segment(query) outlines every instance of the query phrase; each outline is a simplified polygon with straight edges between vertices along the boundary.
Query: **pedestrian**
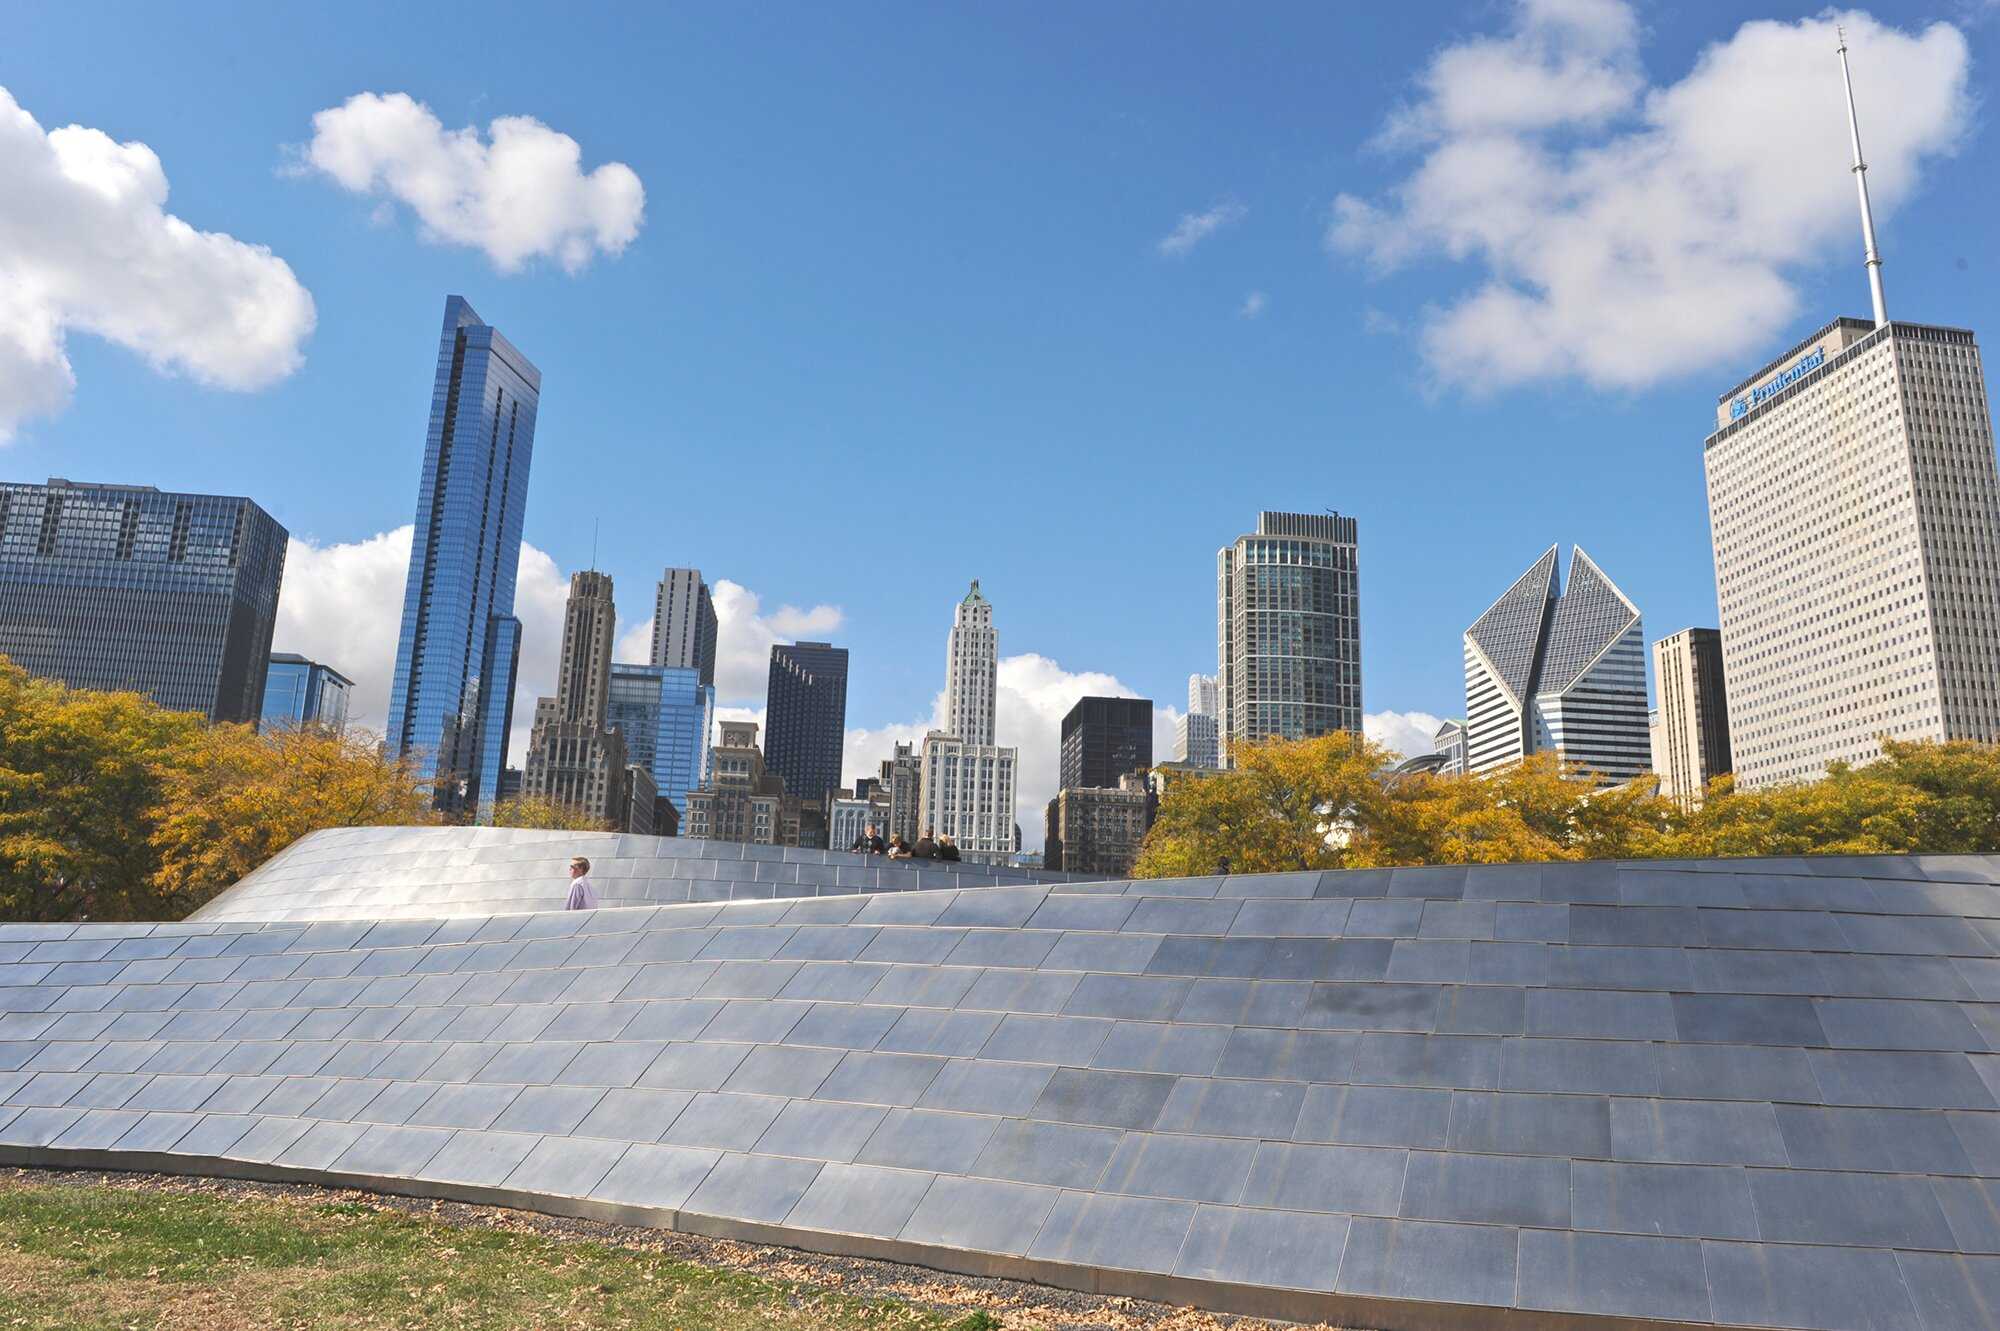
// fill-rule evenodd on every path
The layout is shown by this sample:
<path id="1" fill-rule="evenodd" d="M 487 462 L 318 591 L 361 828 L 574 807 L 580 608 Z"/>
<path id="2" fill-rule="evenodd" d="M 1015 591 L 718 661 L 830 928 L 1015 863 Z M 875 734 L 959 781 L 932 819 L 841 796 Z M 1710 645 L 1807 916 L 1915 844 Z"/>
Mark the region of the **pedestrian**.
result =
<path id="1" fill-rule="evenodd" d="M 953 838 L 948 834 L 938 838 L 937 851 L 937 857 L 940 861 L 957 862 L 962 858 Z"/>
<path id="2" fill-rule="evenodd" d="M 598 907 L 598 899 L 588 877 L 590 862 L 587 857 L 577 856 L 571 860 L 569 868 L 570 885 L 565 910 L 590 910 Z"/>
<path id="3" fill-rule="evenodd" d="M 927 860 L 937 858 L 937 845 L 933 829 L 926 828 L 920 838 L 911 849 L 912 858 Z"/>
<path id="4" fill-rule="evenodd" d="M 884 842 L 878 833 L 875 824 L 869 823 L 849 847 L 850 851 L 867 854 L 883 854 L 885 850 Z"/>
<path id="5" fill-rule="evenodd" d="M 887 854 L 890 859 L 907 859 L 912 857 L 912 852 L 901 832 L 893 833 L 887 845 Z"/>

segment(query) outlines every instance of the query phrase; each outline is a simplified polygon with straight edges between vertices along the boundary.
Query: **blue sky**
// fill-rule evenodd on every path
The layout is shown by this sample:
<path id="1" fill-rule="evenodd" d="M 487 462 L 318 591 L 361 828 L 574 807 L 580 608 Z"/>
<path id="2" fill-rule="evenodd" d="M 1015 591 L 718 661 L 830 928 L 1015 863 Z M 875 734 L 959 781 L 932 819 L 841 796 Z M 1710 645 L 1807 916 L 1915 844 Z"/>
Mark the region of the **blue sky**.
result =
<path id="1" fill-rule="evenodd" d="M 760 633 L 821 628 L 853 650 L 851 755 L 928 718 L 953 603 L 975 575 L 995 604 L 1003 651 L 1053 661 L 1020 685 L 1057 716 L 1088 671 L 1178 707 L 1190 671 L 1214 669 L 1214 553 L 1265 508 L 1340 509 L 1361 523 L 1366 710 L 1452 714 L 1462 709 L 1460 632 L 1551 541 L 1582 543 L 1644 611 L 1649 637 L 1716 619 L 1699 450 L 1719 392 L 1830 316 L 1867 312 L 1834 57 L 1812 6 L 1719 4 L 1547 0 L 1406 9 L 1326 5 L 730 5 L 627 13 L 395 5 L 92 7 L 31 3 L 10 10 L 0 85 L 44 131 L 75 123 L 152 149 L 171 187 L 167 213 L 275 253 L 310 295 L 316 321 L 252 392 L 205 386 L 156 345 L 116 346 L 72 314 L 61 344 L 75 382 L 66 404 L 21 413 L 0 458 L 9 477 L 71 476 L 250 494 L 314 549 L 356 548 L 411 521 L 442 297 L 461 292 L 541 366 L 544 388 L 526 534 L 557 576 L 589 562 L 593 527 L 628 620 L 643 621 L 660 565 L 691 562 L 759 597 Z M 1979 5 L 1910 3 L 1849 20 L 1895 315 L 1992 331 L 2000 324 L 1992 225 L 1998 162 L 1983 103 L 1999 14 Z M 488 249 L 438 234 L 392 193 L 355 191 L 311 164 L 316 116 L 361 93 L 407 94 L 452 131 L 525 115 L 579 144 L 583 171 L 621 162 L 644 184 L 644 213 L 628 243 L 597 242 L 577 270 L 546 254 L 506 272 Z M 387 676 L 376 647 L 390 545 L 373 560 L 294 562 L 295 577 L 368 568 L 365 594 L 302 585 L 289 623 L 351 675 Z M 1204 218 L 1189 247 L 1161 246 L 1188 218 Z M 118 290 L 116 254 L 92 278 Z"/>

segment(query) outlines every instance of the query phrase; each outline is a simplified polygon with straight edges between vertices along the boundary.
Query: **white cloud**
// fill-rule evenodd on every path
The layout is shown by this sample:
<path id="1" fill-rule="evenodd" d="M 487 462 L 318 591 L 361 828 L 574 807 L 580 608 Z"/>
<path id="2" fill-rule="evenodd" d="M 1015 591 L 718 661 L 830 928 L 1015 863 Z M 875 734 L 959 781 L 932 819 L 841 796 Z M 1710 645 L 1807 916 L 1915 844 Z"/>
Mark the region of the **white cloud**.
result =
<path id="1" fill-rule="evenodd" d="M 158 155 L 141 142 L 118 143 L 100 130 L 73 125 L 47 131 L 0 86 L 0 326 L 0 443 L 29 418 L 55 415 L 69 402 L 75 383 L 64 340 L 71 330 L 96 335 L 138 354 L 160 373 L 183 373 L 203 385 L 242 391 L 261 388 L 291 373 L 303 361 L 300 348 L 316 321 L 312 299 L 287 264 L 264 247 L 196 228 L 165 210 L 169 184 Z"/>
<path id="2" fill-rule="evenodd" d="M 273 651 L 293 651 L 331 666 L 355 681 L 349 716 L 354 724 L 379 733 L 386 723 L 413 529 L 407 525 L 354 542 L 322 545 L 295 536 L 290 542 L 273 640 Z M 524 623 L 508 761 L 517 767 L 525 758 L 536 697 L 554 693 L 568 580 L 546 552 L 523 542 L 517 579 L 515 614 Z"/>
<path id="3" fill-rule="evenodd" d="M 1846 25 L 1878 214 L 1890 214 L 1914 193 L 1930 160 L 1952 151 L 1969 122 L 1967 41 L 1948 23 L 1906 33 L 1856 11 L 1789 23 L 1755 20 L 1705 50 L 1679 82 L 1647 87 L 1639 58 L 1640 27 L 1630 6 L 1617 0 L 1521 0 L 1508 34 L 1446 46 L 1417 79 L 1413 103 L 1391 116 L 1382 144 L 1421 150 L 1421 162 L 1382 199 L 1337 198 L 1327 242 L 1386 271 L 1432 256 L 1471 264 L 1478 283 L 1426 314 L 1419 334 L 1427 362 L 1440 380 L 1478 389 L 1573 376 L 1600 387 L 1635 388 L 1695 370 L 1742 364 L 1802 322 L 1796 275 L 1836 254 L 1854 259 L 1850 297 L 1862 292 L 1858 230 L 1834 24 Z"/>
<path id="4" fill-rule="evenodd" d="M 1366 737 L 1407 757 L 1434 752 L 1433 736 L 1445 719 L 1422 711 L 1384 711 L 1363 715 L 1363 730 Z"/>
<path id="5" fill-rule="evenodd" d="M 618 255 L 635 239 L 643 220 L 644 189 L 635 171 L 621 162 L 607 162 L 587 172 L 581 169 L 581 148 L 575 140 L 526 115 L 493 118 L 484 137 L 475 125 L 447 131 L 431 108 L 403 93 L 363 93 L 313 115 L 314 135 L 302 152 L 303 163 L 358 194 L 385 195 L 410 207 L 431 239 L 481 249 L 502 272 L 513 272 L 534 257 L 553 257 L 567 272 L 578 272 L 598 253 Z"/>
<path id="6" fill-rule="evenodd" d="M 1182 257 L 1188 254 L 1201 242 L 1220 229 L 1241 221 L 1247 214 L 1247 207 L 1234 201 L 1224 201 L 1200 213 L 1187 213 L 1182 216 L 1172 231 L 1158 242 L 1157 249 L 1163 256 Z"/>
<path id="7" fill-rule="evenodd" d="M 1239 309 L 1239 316 L 1245 319 L 1255 319 L 1265 312 L 1268 305 L 1268 294 L 1260 290 L 1253 290 L 1246 295 Z"/>

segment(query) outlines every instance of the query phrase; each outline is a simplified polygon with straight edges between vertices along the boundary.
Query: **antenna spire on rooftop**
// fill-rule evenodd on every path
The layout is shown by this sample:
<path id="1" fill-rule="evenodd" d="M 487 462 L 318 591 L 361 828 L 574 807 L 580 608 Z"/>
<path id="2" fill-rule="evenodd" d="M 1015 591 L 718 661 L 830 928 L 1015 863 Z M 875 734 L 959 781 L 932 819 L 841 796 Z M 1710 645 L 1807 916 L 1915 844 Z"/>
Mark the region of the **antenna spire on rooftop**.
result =
<path id="1" fill-rule="evenodd" d="M 1846 96 L 1853 155 L 1853 171 L 1857 184 L 1864 236 L 1867 269 L 1873 306 L 1874 321 L 1878 328 L 1888 324 L 1881 271 L 1882 261 L 1877 246 L 1866 180 L 1866 165 L 1863 157 L 1847 57 L 1844 28 L 1837 26 L 1838 47 Z"/>

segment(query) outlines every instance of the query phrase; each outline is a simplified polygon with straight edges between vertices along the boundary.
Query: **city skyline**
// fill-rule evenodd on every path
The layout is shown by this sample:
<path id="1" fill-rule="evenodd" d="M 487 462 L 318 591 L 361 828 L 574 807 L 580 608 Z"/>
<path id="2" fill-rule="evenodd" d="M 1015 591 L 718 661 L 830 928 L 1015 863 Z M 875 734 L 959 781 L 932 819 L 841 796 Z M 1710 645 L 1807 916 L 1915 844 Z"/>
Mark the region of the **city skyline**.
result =
<path id="1" fill-rule="evenodd" d="M 1463 577 L 1464 544 L 1436 527 L 1438 501 L 1425 496 L 1439 459 L 1466 470 L 1465 486 L 1489 493 L 1495 475 L 1476 455 L 1488 438 L 1534 420 L 1551 433 L 1541 443 L 1577 460 L 1601 454 L 1606 423 L 1617 436 L 1616 451 L 1644 461 L 1624 462 L 1666 482 L 1661 502 L 1578 504 L 1579 483 L 1554 467 L 1532 478 L 1543 493 L 1525 494 L 1511 479 L 1500 486 L 1503 499 L 1535 505 L 1523 520 L 1599 554 L 1658 627 L 1715 622 L 1713 574 L 1708 566 L 1698 450 L 1689 443 L 1717 381 L 1782 349 L 1817 322 L 1805 312 L 1860 313 L 1865 307 L 1852 224 L 1851 188 L 1842 161 L 1832 165 L 1833 198 L 1824 235 L 1817 226 L 1795 233 L 1801 252 L 1780 273 L 1779 285 L 1753 288 L 1777 297 L 1755 327 L 1753 350 L 1724 349 L 1702 367 L 1664 370 L 1659 385 L 1624 385 L 1588 369 L 1541 379 L 1497 376 L 1500 396 L 1476 397 L 1446 382 L 1441 398 L 1428 398 L 1406 369 L 1425 360 L 1409 272 L 1370 287 L 1358 275 L 1368 264 L 1344 253 L 1329 260 L 1313 247 L 1311 277 L 1337 289 L 1315 303 L 1341 306 L 1342 326 L 1350 330 L 1373 311 L 1378 325 L 1403 321 L 1406 332 L 1343 339 L 1341 368 L 1315 355 L 1316 372 L 1331 371 L 1333 392 L 1314 410 L 1294 394 L 1250 428 L 1279 468 L 1301 455 L 1301 435 L 1323 448 L 1328 421 L 1341 421 L 1334 435 L 1344 470 L 1332 481 L 1305 481 L 1263 468 L 1255 477 L 1230 477 L 1166 508 L 1169 536 L 1153 532 L 1147 569 L 1105 558 L 1098 575 L 1125 595 L 1085 600 L 1049 572 L 1051 555 L 1026 539 L 926 560 L 915 584 L 882 598 L 848 561 L 819 559 L 807 550 L 763 549 L 810 542 L 747 541 L 719 502 L 712 522 L 690 503 L 667 533 L 606 493 L 601 470 L 584 464 L 612 445 L 620 398 L 605 393 L 615 360 L 597 371 L 587 362 L 597 344 L 582 339 L 589 307 L 613 299 L 609 288 L 642 273 L 651 282 L 664 276 L 660 208 L 620 249 L 593 239 L 575 276 L 555 251 L 514 273 L 475 248 L 419 241 L 408 218 L 368 229 L 367 203 L 341 196 L 320 167 L 318 183 L 259 184 L 278 201 L 238 223 L 198 147 L 173 125 L 157 129 L 137 112 L 100 113 L 82 93 L 40 86 L 8 84 L 22 107 L 49 127 L 71 120 L 154 146 L 174 184 L 173 207 L 197 223 L 271 245 L 297 269 L 318 303 L 319 331 L 303 346 L 307 364 L 281 384 L 251 398 L 216 393 L 152 375 L 138 359 L 76 335 L 67 348 L 77 370 L 74 397 L 63 413 L 29 422 L 5 456 L 23 479 L 50 472 L 253 495 L 302 538 L 295 542 L 276 650 L 300 651 L 357 678 L 356 719 L 379 727 L 386 684 L 370 640 L 380 636 L 377 587 L 386 566 L 400 582 L 394 508 L 405 507 L 415 445 L 407 368 L 416 339 L 408 312 L 416 303 L 431 307 L 445 290 L 461 290 L 552 366 L 544 347 L 554 350 L 563 368 L 551 376 L 551 396 L 565 424 L 544 424 L 544 455 L 562 460 L 543 467 L 529 505 L 519 613 L 524 623 L 521 695 L 552 691 L 553 673 L 535 661 L 552 658 L 560 640 L 560 600 L 569 572 L 585 567 L 594 519 L 602 509 L 606 546 L 600 564 L 630 586 L 646 586 L 664 563 L 700 565 L 714 581 L 724 618 L 724 655 L 751 659 L 759 686 L 773 642 L 835 637 L 855 648 L 855 679 L 842 780 L 869 773 L 896 738 L 919 734 L 936 720 L 924 708 L 935 695 L 933 630 L 923 609 L 942 591 L 978 575 L 1009 608 L 1009 649 L 999 669 L 1001 743 L 1022 748 L 1023 830 L 1038 826 L 1026 808 L 1037 798 L 1030 784 L 1054 739 L 1008 731 L 1010 711 L 1024 731 L 1052 731 L 1075 698 L 1093 692 L 1175 698 L 1188 670 L 1212 668 L 1212 612 L 1203 593 L 1205 555 L 1242 528 L 1241 513 L 1265 507 L 1306 509 L 1316 499 L 1358 516 L 1368 529 L 1371 576 L 1363 619 L 1367 688 L 1362 704 L 1380 732 L 1409 737 L 1421 728 L 1398 713 L 1437 718 L 1455 715 L 1456 631 L 1478 610 L 1479 580 Z M 1967 224 L 1989 149 L 1974 135 L 1959 161 L 1939 163 L 1929 124 L 1895 131 L 1893 122 L 1935 120 L 1935 106 L 1895 107 L 1888 95 L 1890 39 L 1926 51 L 1922 15 L 1899 9 L 1903 33 L 1867 29 L 1855 40 L 1857 92 L 1870 123 L 1871 179 L 1888 179 L 1885 235 L 1899 312 L 1939 323 L 1991 329 L 1999 303 L 1989 272 L 1952 263 L 1978 230 Z M 1155 214 L 1099 218 L 1104 234 L 1090 237 L 1101 248 L 1112 230 L 1122 230 L 1142 260 L 1140 280 L 1155 288 L 1179 287 L 1169 324 L 1186 333 L 1187 286 L 1200 284 L 1204 300 L 1218 296 L 1213 268 L 1226 266 L 1238 288 L 1246 286 L 1242 250 L 1251 246 L 1261 262 L 1271 255 L 1277 204 L 1267 182 L 1232 181 L 1217 171 L 1151 180 L 1147 197 L 1166 205 Z M 496 95 L 493 106 L 475 111 L 442 88 L 410 86 L 411 95 L 434 105 L 447 126 L 518 112 L 540 113 L 553 129 L 577 136 L 585 170 L 629 160 L 656 199 L 674 207 L 683 187 L 614 124 L 592 116 L 591 108 L 538 95 Z M 1417 87 L 1419 111 L 1431 45 L 1441 38 L 1457 51 L 1484 50 L 1519 39 L 1520 16 L 1504 12 L 1488 17 L 1456 15 L 1419 45 L 1398 45 L 1389 33 L 1368 30 L 1358 43 L 1381 68 L 1356 105 L 1354 144 L 1385 124 L 1396 93 Z M 340 459 L 337 484 L 320 484 L 319 462 L 284 449 L 285 465 L 275 470 L 230 440 L 268 408 L 296 418 L 314 415 L 299 396 L 330 377 L 370 400 L 332 414 L 357 451 Z M 353 215 L 327 223 L 342 253 L 359 250 L 401 284 L 423 284 L 422 297 L 356 300 L 339 291 L 303 231 L 295 239 L 284 208 Z M 1688 24 L 1683 35 L 1648 34 L 1642 46 L 1644 81 L 1663 90 L 1695 91 L 1694 56 L 1710 42 L 1739 55 L 1749 50 L 1736 18 L 1717 9 Z M 1333 342 L 1300 340 L 1297 309 L 1305 293 L 1257 275 L 1264 302 L 1253 319 L 1238 317 L 1242 290 L 1233 291 L 1221 331 L 1234 340 L 1257 336 L 1266 355 L 1280 347 L 1267 339 L 1282 325 L 1294 350 Z M 126 453 L 102 413 L 140 403 L 170 436 L 211 415 L 222 421 L 213 447 Z M 1336 191 L 1361 203 L 1392 210 L 1408 161 L 1346 166 L 1336 182 L 1318 188 L 1322 206 Z M 712 486 L 726 475 L 701 454 L 741 436 L 692 428 L 710 408 L 699 405 L 673 429 L 676 445 Z M 1112 424 L 1103 411 L 1113 403 L 1140 413 L 1131 424 L 1153 431 L 1152 408 L 1129 390 L 1165 384 L 1157 374 L 1114 382 L 1112 397 L 1065 396 L 1069 405 L 1088 405 L 1098 426 Z M 741 661 L 719 668 L 721 715 L 752 713 L 761 687 L 742 688 Z M 903 514 L 913 539 L 930 540 L 924 506 L 871 495 L 870 502 Z M 638 616 L 620 622 L 620 660 L 644 661 L 648 651 L 623 646 L 646 622 Z M 1830 47 L 1813 33 L 1814 79 L 1831 80 Z M 516 702 L 511 761 L 524 754 L 528 709 Z M 282 131 L 286 142 L 305 139 L 315 124 L 308 106 Z M 859 420 L 838 398 L 817 404 L 817 415 Z M 1944 64 L 1943 84 L 1962 80 L 1967 62 L 1962 51 Z M 356 337 L 384 346 L 383 374 L 353 342 Z M 1534 553 L 1525 547 L 1493 551 L 1500 564 L 1517 567 Z M 717 309 L 698 307 L 686 322 L 714 333 Z M 1992 32 L 1968 27 L 1963 37 L 1982 53 L 1991 51 Z M 923 493 L 925 471 L 914 470 L 892 489 Z M 917 403 L 907 427 L 921 429 L 932 408 Z M 824 503 L 809 472 L 795 488 Z M 1769 12 L 1789 26 L 1798 9 L 1775 5 Z M 249 479 L 231 484 L 217 478 L 230 469 L 243 469 Z M 1165 457 L 1193 436 L 1168 434 Z M 1335 396 L 1358 409 L 1344 416 L 1330 406 Z M 1387 465 L 1371 453 L 1402 454 L 1399 465 Z M 621 324 L 615 303 L 606 306 L 606 323 Z M 285 631 L 310 624 L 318 640 Z M 1381 450 L 1370 445 L 1392 438 L 1402 447 Z M 1178 710 L 1168 705 L 1158 713 L 1168 724 Z M 1328 139 L 1328 147 L 1346 151 L 1350 141 Z M 1549 517 L 1564 508 L 1581 521 Z M 1065 563 L 1075 563 L 1074 551 L 1056 550 Z M 101 100 L 103 92 L 86 82 L 79 86 Z M 1170 731 L 1155 750 L 1171 751 Z M 1196 416 L 1213 434 L 1216 420 Z M 611 455 L 622 468 L 633 455 Z M 1645 356 L 1627 341 L 1635 362 Z"/>

